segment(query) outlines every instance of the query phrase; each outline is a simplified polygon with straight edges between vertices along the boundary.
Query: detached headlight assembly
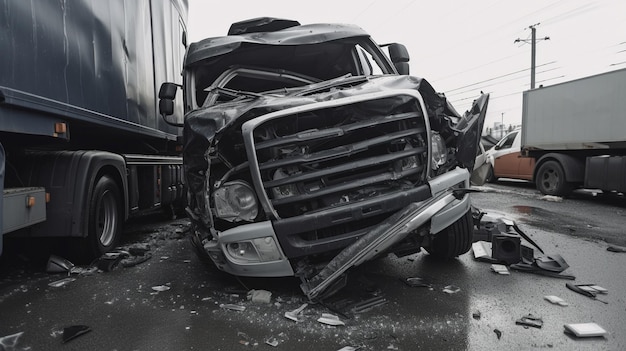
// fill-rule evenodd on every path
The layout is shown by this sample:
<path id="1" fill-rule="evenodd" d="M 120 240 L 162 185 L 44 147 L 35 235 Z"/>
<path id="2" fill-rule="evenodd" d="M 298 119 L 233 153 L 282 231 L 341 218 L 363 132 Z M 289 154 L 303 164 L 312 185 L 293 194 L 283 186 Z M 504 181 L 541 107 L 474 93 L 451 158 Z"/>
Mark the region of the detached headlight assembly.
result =
<path id="1" fill-rule="evenodd" d="M 436 170 L 442 165 L 447 162 L 447 149 L 442 137 L 437 133 L 433 132 L 431 140 L 432 168 Z"/>
<path id="2" fill-rule="evenodd" d="M 231 181 L 224 184 L 214 191 L 213 195 L 216 212 L 216 216 L 224 220 L 231 222 L 248 221 L 252 221 L 257 217 L 258 211 L 258 202 L 254 190 L 246 182 L 240 181 Z"/>

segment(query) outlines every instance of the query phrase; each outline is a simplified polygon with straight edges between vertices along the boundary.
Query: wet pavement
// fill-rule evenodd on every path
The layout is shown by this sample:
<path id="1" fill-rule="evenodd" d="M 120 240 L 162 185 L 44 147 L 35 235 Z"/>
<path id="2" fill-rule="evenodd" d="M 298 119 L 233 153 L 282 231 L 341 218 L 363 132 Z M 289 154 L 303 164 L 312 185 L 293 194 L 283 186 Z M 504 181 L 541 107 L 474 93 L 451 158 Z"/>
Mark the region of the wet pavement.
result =
<path id="1" fill-rule="evenodd" d="M 4 264 L 0 273 L 0 337 L 21 333 L 14 350 L 339 350 L 348 346 L 364 350 L 494 350 L 498 349 L 603 350 L 626 350 L 626 336 L 623 331 L 626 314 L 626 282 L 624 274 L 626 253 L 607 252 L 610 241 L 598 241 L 594 236 L 613 231 L 623 220 L 621 205 L 594 203 L 584 199 L 567 199 L 559 205 L 605 213 L 616 221 L 605 229 L 600 215 L 591 217 L 565 209 L 577 222 L 567 221 L 579 236 L 570 235 L 573 231 L 545 219 L 562 211 L 553 204 L 538 199 L 532 189 L 490 186 L 494 193 L 472 194 L 474 204 L 487 212 L 491 209 L 508 212 L 532 239 L 549 254 L 561 254 L 570 266 L 564 273 L 574 275 L 574 281 L 514 271 L 509 275 L 499 275 L 491 271 L 491 263 L 475 261 L 471 252 L 453 261 L 442 263 L 423 253 L 401 258 L 389 257 L 364 264 L 349 274 L 349 286 L 323 304 L 308 304 L 296 323 L 283 315 L 307 303 L 295 278 L 267 279 L 235 278 L 218 272 L 195 255 L 185 234 L 186 219 L 154 223 L 143 229 L 130 226 L 126 246 L 139 242 L 149 244 L 152 258 L 136 266 L 72 276 L 75 280 L 56 288 L 47 285 L 67 276 L 63 274 L 48 274 L 32 265 Z M 604 338 L 577 339 L 564 333 L 564 323 L 596 322 L 608 332 Z M 594 283 L 608 289 L 608 294 L 599 296 L 606 304 L 566 289 L 566 282 Z M 90 331 L 64 344 L 62 340 L 63 328 L 74 325 L 86 325 Z M 245 294 L 252 289 L 272 292 L 270 304 L 248 301 Z M 540 328 L 518 326 L 515 321 L 529 314 L 541 318 L 544 325 Z M 317 322 L 324 312 L 337 316 L 345 325 L 331 326 Z M 417 276 L 431 287 L 411 287 L 402 280 Z M 554 305 L 544 299 L 548 294 L 564 298 L 568 306 Z M 352 308 L 365 301 L 376 301 L 371 308 L 355 312 Z M 513 205 L 541 209 L 528 212 L 514 210 Z M 230 304 L 244 307 L 242 312 L 223 308 Z M 619 242 L 621 237 L 614 233 L 611 240 Z M 594 220 L 598 227 L 587 227 Z"/>

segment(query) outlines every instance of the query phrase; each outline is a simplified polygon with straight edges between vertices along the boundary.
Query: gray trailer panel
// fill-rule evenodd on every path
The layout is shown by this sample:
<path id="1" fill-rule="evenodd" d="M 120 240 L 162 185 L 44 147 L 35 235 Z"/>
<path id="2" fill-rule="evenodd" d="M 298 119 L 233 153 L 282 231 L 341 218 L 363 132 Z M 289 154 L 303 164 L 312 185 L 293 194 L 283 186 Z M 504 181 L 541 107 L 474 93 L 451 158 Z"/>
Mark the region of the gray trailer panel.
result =
<path id="1" fill-rule="evenodd" d="M 600 149 L 613 147 L 614 143 L 625 141 L 626 121 L 626 68 L 559 84 L 523 92 L 522 148 L 553 150 Z"/>

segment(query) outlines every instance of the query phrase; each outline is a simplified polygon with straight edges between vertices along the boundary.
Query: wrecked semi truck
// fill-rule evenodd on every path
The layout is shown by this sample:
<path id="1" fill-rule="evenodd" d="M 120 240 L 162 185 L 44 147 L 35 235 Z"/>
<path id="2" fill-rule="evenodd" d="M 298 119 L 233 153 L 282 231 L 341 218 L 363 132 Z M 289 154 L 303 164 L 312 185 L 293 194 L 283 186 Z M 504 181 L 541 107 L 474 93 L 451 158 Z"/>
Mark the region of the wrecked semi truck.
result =
<path id="1" fill-rule="evenodd" d="M 0 177 L 3 197 L 0 250 L 3 236 L 38 237 L 69 237 L 68 247 L 80 258 L 96 257 L 114 247 L 120 236 L 124 220 L 135 214 L 184 203 L 184 180 L 182 174 L 182 127 L 168 124 L 158 113 L 158 89 L 164 81 L 183 83 L 180 73 L 186 47 L 187 0 L 111 1 L 74 0 L 70 1 L 44 0 L 36 1 L 0 0 L 0 151 Z M 182 105 L 169 118 L 169 122 L 182 122 Z"/>
<path id="2" fill-rule="evenodd" d="M 626 68 L 523 92 L 522 129 L 522 155 L 534 158 L 535 162 L 533 179 L 537 187 L 543 194 L 550 195 L 565 196 L 577 188 L 600 189 L 607 192 L 626 192 Z"/>
<path id="3" fill-rule="evenodd" d="M 188 212 L 193 224 L 193 244 L 221 270 L 240 276 L 299 276 L 302 280 L 302 289 L 311 300 L 320 299 L 343 286 L 348 268 L 387 253 L 405 255 L 418 252 L 422 246 L 433 255 L 447 259 L 468 252 L 472 242 L 473 226 L 468 190 L 489 95 L 480 96 L 467 114 L 459 115 L 442 94 L 436 92 L 426 80 L 408 75 L 408 52 L 401 44 L 385 45 L 389 55 L 362 29 L 353 25 L 327 24 L 300 25 L 297 21 L 260 18 L 233 24 L 226 36 L 206 39 L 189 45 L 183 68 L 185 109 L 183 158 L 188 189 Z M 177 85 L 164 84 L 162 98 L 163 113 L 168 114 Z"/>

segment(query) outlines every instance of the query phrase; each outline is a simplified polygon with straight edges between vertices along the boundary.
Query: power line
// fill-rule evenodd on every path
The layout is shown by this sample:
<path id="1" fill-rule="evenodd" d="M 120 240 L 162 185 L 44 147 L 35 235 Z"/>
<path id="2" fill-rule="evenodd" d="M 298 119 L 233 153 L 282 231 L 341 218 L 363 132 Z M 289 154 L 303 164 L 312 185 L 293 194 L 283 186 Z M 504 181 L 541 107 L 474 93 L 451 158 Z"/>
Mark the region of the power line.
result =
<path id="1" fill-rule="evenodd" d="M 505 77 L 529 70 L 528 68 L 512 72 L 502 75 L 494 77 L 481 81 L 467 85 L 458 88 L 452 89 L 448 89 L 447 91 L 448 93 L 454 91 L 460 90 L 469 87 L 478 85 L 487 82 L 499 79 Z M 553 61 L 537 66 L 540 67 L 556 63 L 556 61 Z"/>

